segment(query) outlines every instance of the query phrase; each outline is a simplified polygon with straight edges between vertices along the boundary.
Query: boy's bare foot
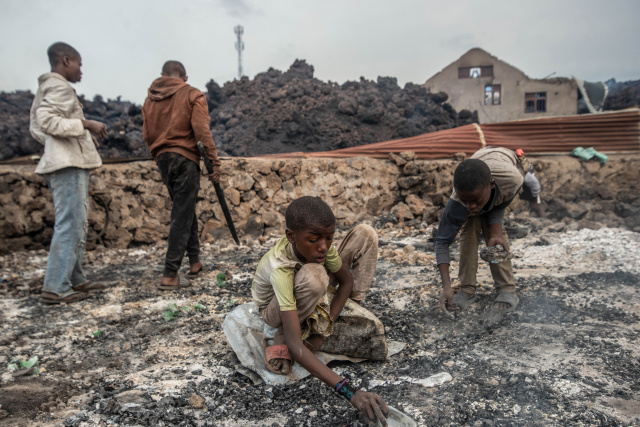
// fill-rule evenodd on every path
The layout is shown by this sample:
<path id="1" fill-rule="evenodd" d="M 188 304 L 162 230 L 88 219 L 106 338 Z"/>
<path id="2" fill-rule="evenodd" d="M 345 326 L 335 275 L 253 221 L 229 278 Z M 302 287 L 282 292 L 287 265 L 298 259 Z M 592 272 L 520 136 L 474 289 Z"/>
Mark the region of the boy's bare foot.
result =
<path id="1" fill-rule="evenodd" d="M 476 294 L 472 295 L 462 291 L 458 291 L 455 295 L 452 301 L 450 311 L 460 312 L 465 311 L 469 305 L 477 300 L 478 298 Z"/>
<path id="2" fill-rule="evenodd" d="M 178 276 L 172 277 L 163 276 L 163 277 L 160 283 L 157 287 L 160 290 L 174 290 L 189 286 L 189 281 L 182 276 Z"/>
<path id="3" fill-rule="evenodd" d="M 517 306 L 519 302 L 519 298 L 515 292 L 500 292 L 497 297 L 494 301 L 492 308 L 495 310 L 502 312 L 510 312 L 514 311 Z"/>
<path id="4" fill-rule="evenodd" d="M 314 334 L 310 336 L 305 340 L 303 340 L 304 345 L 313 353 L 316 353 L 321 347 L 324 342 L 325 338 L 324 336 L 318 334 Z"/>
<path id="5" fill-rule="evenodd" d="M 200 272 L 202 270 L 203 266 L 201 262 L 199 261 L 193 264 L 190 264 L 190 269 L 189 273 L 192 274 L 196 274 Z"/>
<path id="6" fill-rule="evenodd" d="M 179 284 L 179 278 L 178 276 L 172 277 L 163 276 L 162 280 L 161 281 L 161 285 L 166 286 L 176 286 L 176 288 Z"/>
<path id="7" fill-rule="evenodd" d="M 199 276 L 203 269 L 203 264 L 199 261 L 196 262 L 190 265 L 190 268 L 188 274 L 187 272 L 187 277 L 190 278 L 194 278 Z"/>

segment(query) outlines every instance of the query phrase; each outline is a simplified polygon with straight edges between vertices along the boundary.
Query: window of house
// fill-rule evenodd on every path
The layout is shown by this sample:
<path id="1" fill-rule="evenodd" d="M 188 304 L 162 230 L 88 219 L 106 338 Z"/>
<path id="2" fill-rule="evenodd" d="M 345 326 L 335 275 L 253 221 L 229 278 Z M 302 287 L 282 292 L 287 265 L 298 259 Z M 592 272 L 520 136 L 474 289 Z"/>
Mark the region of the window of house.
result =
<path id="1" fill-rule="evenodd" d="M 489 77 L 489 78 L 493 77 L 493 66 L 476 66 L 472 67 L 458 67 L 458 77 L 462 79 L 463 78 L 478 78 L 483 77 L 481 78 Z"/>
<path id="2" fill-rule="evenodd" d="M 492 85 L 485 85 L 485 105 L 501 105 L 501 84 L 494 84 Z"/>
<path id="3" fill-rule="evenodd" d="M 525 113 L 546 112 L 546 92 L 538 92 L 534 93 L 525 93 Z"/>

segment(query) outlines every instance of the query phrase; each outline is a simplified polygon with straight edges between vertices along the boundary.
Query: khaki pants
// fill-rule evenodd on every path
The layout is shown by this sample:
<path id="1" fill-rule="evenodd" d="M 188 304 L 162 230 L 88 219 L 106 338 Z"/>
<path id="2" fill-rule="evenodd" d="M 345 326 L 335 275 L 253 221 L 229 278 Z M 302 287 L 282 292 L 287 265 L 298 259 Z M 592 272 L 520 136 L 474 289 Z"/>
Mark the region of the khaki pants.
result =
<path id="1" fill-rule="evenodd" d="M 350 298 L 359 301 L 363 300 L 370 289 L 376 267 L 378 252 L 378 236 L 374 229 L 367 225 L 361 224 L 350 230 L 337 248 L 343 263 L 350 269 L 354 279 L 353 289 Z M 295 276 L 294 283 L 294 293 L 299 321 L 303 323 L 315 309 L 319 302 L 323 301 L 329 285 L 337 286 L 337 281 L 334 275 L 328 272 L 323 265 L 310 263 L 302 266 Z M 282 333 L 282 323 L 280 307 L 275 295 L 269 303 L 260 313 L 266 323 L 279 329 L 278 334 Z"/>
<path id="2" fill-rule="evenodd" d="M 461 284 L 461 290 L 469 294 L 475 294 L 477 285 L 476 278 L 478 265 L 480 236 L 482 234 L 486 243 L 490 234 L 488 225 L 484 216 L 471 216 L 466 219 L 460 231 L 460 253 L 459 272 L 458 277 Z M 495 283 L 496 292 L 515 292 L 515 278 L 513 272 L 511 260 L 495 264 L 489 264 L 492 277 Z M 513 210 L 517 201 L 515 199 L 507 208 L 505 214 Z M 509 244 L 506 232 L 503 227 L 502 237 Z"/>

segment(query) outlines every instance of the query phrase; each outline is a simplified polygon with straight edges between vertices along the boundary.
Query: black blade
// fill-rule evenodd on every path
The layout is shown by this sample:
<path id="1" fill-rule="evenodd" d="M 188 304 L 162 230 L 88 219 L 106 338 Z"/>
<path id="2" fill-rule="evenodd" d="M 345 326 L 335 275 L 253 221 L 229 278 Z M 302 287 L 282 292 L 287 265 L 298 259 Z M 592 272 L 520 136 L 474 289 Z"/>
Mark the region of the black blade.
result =
<path id="1" fill-rule="evenodd" d="M 214 183 L 214 188 L 219 202 L 229 229 L 232 236 L 235 242 L 240 245 L 239 239 L 237 235 L 233 221 L 222 189 L 218 183 Z M 208 157 L 206 153 L 205 147 L 203 146 L 202 142 L 198 141 L 197 144 L 204 162 L 206 169 L 209 174 L 213 173 L 213 168 L 211 162 Z"/>

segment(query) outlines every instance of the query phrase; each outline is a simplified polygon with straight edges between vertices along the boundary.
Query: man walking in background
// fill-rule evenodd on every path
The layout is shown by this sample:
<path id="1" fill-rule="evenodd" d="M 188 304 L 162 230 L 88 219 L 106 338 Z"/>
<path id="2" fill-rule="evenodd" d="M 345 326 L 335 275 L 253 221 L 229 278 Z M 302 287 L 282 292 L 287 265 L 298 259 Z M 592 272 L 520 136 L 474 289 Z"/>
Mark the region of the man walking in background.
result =
<path id="1" fill-rule="evenodd" d="M 196 142 L 201 141 L 206 149 L 207 155 L 213 166 L 214 172 L 209 175 L 209 180 L 215 183 L 219 182 L 221 165 L 209 128 L 210 121 L 207 103 L 204 94 L 199 90 L 187 84 L 187 75 L 184 67 L 179 61 L 167 61 L 163 66 L 161 76 L 152 83 L 142 109 L 144 121 L 143 130 L 143 137 L 157 164 L 172 201 L 171 221 L 163 277 L 157 288 L 163 290 L 174 290 L 188 285 L 188 279 L 177 275 L 186 251 L 190 266 L 188 277 L 196 277 L 203 267 L 199 259 L 199 247 L 198 224 L 195 208 L 200 182 L 200 154 Z"/>

